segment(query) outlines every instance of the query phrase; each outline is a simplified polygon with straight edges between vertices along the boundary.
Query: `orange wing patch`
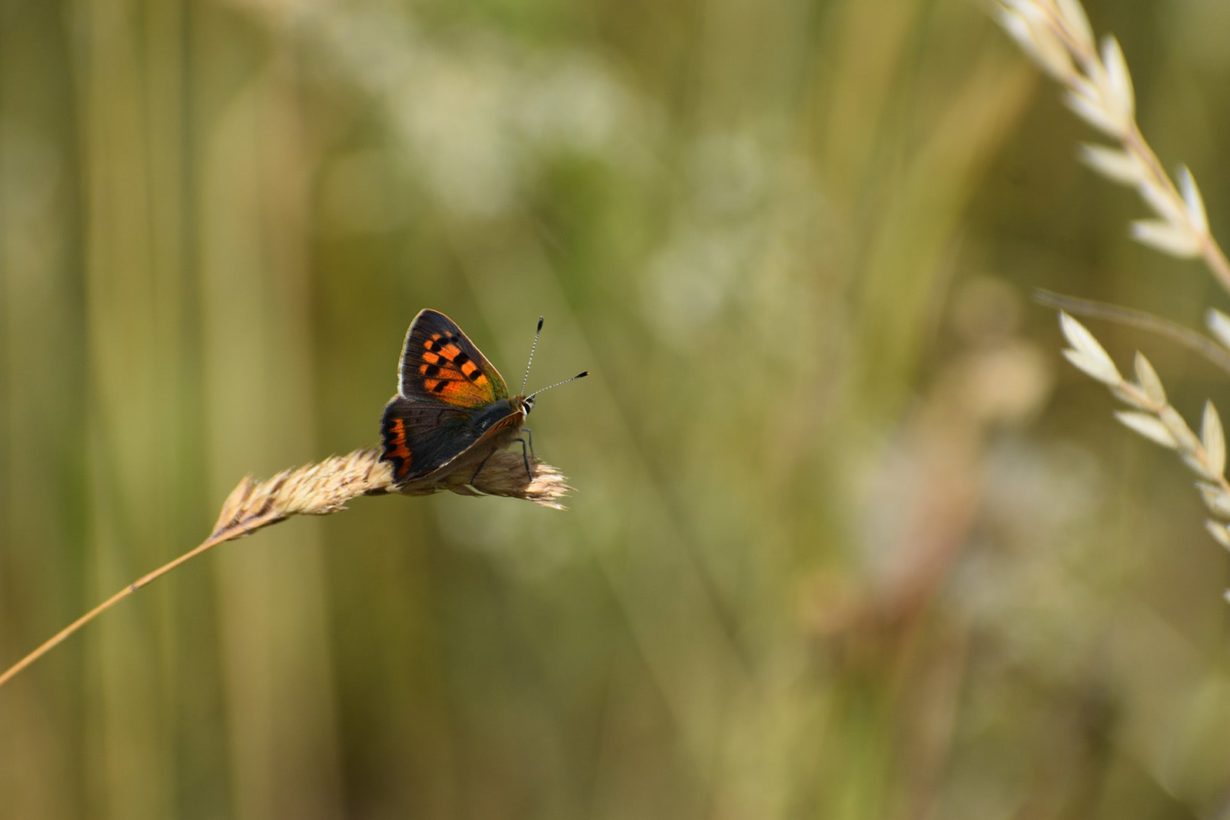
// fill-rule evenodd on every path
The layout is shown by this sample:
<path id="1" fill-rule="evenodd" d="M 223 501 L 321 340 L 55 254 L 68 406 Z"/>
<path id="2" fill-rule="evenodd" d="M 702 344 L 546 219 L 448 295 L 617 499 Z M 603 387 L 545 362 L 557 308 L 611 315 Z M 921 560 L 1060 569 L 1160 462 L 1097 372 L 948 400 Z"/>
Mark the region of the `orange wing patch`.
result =
<path id="1" fill-rule="evenodd" d="M 494 401 L 495 397 L 490 380 L 480 367 L 452 338 L 435 332 L 430 338 L 424 340 L 418 369 L 424 390 L 452 403 L 468 406 L 476 406 Z"/>
<path id="2" fill-rule="evenodd" d="M 401 479 L 409 474 L 413 458 L 407 442 L 404 419 L 395 417 L 387 418 L 385 434 L 383 458 L 393 462 L 395 478 Z"/>

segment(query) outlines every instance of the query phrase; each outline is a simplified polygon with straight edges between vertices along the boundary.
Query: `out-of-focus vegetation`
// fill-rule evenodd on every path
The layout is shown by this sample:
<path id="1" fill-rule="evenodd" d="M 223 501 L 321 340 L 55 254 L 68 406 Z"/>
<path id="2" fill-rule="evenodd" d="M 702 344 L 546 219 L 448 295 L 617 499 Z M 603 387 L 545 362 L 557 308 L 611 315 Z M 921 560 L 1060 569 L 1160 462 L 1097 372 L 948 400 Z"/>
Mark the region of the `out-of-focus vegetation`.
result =
<path id="1" fill-rule="evenodd" d="M 1114 426 L 1106 393 L 1062 365 L 1053 315 L 1028 301 L 1038 286 L 1143 307 L 1191 324 L 1216 294 L 1203 271 L 1130 244 L 1124 230 L 1138 203 L 1075 164 L 1072 149 L 1086 135 L 979 5 L 966 0 L 565 2 L 35 2 L 0 0 L 0 666 L 5 666 L 99 599 L 199 541 L 237 480 L 374 443 L 406 323 L 424 305 L 449 312 L 516 383 L 537 315 L 548 319 L 531 386 L 589 367 L 594 377 L 543 397 L 533 417 L 537 454 L 567 471 L 578 489 L 566 514 L 498 498 L 362 499 L 340 517 L 292 521 L 211 553 L 141 592 L 0 691 L 0 815 L 13 817 L 832 818 L 1089 818 L 1221 816 L 1229 793 L 1230 674 L 1224 637 L 1226 557 L 1203 533 L 1199 500 L 1175 459 Z M 1227 11 L 1213 3 L 1090 4 L 1094 25 L 1121 37 L 1136 83 L 1142 123 L 1166 163 L 1188 162 L 1202 182 L 1215 232 L 1225 237 L 1230 198 L 1223 176 Z M 1098 334 L 1120 358 L 1143 346 L 1191 418 L 1205 396 L 1224 397 L 1224 376 L 1171 344 L 1103 325 Z"/>

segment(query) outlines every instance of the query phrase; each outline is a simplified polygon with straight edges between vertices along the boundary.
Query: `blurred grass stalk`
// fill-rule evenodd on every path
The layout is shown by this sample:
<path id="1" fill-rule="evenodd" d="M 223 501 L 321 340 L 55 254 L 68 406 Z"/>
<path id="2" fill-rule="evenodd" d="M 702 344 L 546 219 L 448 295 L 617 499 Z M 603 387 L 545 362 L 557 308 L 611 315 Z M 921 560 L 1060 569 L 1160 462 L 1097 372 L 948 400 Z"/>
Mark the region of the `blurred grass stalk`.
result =
<path id="1" fill-rule="evenodd" d="M 208 67 L 196 77 L 185 74 L 186 47 L 224 54 L 230 30 L 204 25 L 185 38 L 187 4 L 144 4 L 144 30 L 134 26 L 132 4 L 87 4 L 78 8 L 81 43 L 78 62 L 85 244 L 85 311 L 91 475 L 88 544 L 93 556 L 89 597 L 101 597 L 136 574 L 134 569 L 159 563 L 160 545 L 181 542 L 192 485 L 179 477 L 187 471 L 214 477 L 202 490 L 217 499 L 236 476 L 274 459 L 291 460 L 313 436 L 314 414 L 310 376 L 305 217 L 308 158 L 301 149 L 302 128 L 287 55 L 275 50 L 234 88 L 231 78 Z M 311 530 L 270 540 L 294 546 L 293 562 L 275 548 L 218 558 L 195 583 L 211 577 L 220 627 L 222 720 L 229 727 L 228 772 L 211 774 L 232 783 L 230 810 L 238 816 L 337 816 L 341 810 L 329 658 L 318 537 Z M 185 622 L 201 617 L 202 597 L 177 594 L 179 586 L 154 588 L 85 643 L 86 671 L 78 685 L 94 719 L 87 722 L 86 804 L 118 816 L 173 816 L 180 813 L 175 757 L 159 751 L 177 747 L 179 699 L 207 693 L 193 681 L 218 675 L 208 657 L 177 639 Z M 131 653 L 140 644 L 152 644 L 161 663 L 132 664 Z M 193 380 L 200 379 L 199 407 L 187 406 Z"/>
<path id="2" fill-rule="evenodd" d="M 1137 241 L 1178 259 L 1199 259 L 1225 291 L 1230 292 L 1230 262 L 1210 230 L 1205 206 L 1192 172 L 1184 166 L 1179 169 L 1177 186 L 1166 172 L 1136 123 L 1134 90 L 1128 66 L 1117 40 L 1108 34 L 1097 48 L 1091 25 L 1079 0 L 1002 0 L 999 21 L 1029 56 L 1065 89 L 1064 101 L 1074 113 L 1110 140 L 1112 144 L 1082 144 L 1080 157 L 1100 175 L 1136 190 L 1155 218 L 1132 222 L 1131 233 Z M 1061 327 L 1070 347 L 1063 352 L 1073 365 L 1110 388 L 1113 395 L 1133 409 L 1114 414 L 1128 428 L 1177 453 L 1186 465 L 1201 479 L 1197 486 L 1211 516 L 1205 525 L 1221 546 L 1230 548 L 1230 484 L 1225 477 L 1226 445 L 1222 422 L 1211 400 L 1205 404 L 1199 437 L 1168 401 L 1161 379 L 1143 354 L 1136 352 L 1134 381 L 1125 379 L 1097 339 L 1079 321 L 1061 311 Z M 1230 350 L 1230 316 L 1210 307 L 1206 315 L 1212 343 Z"/>

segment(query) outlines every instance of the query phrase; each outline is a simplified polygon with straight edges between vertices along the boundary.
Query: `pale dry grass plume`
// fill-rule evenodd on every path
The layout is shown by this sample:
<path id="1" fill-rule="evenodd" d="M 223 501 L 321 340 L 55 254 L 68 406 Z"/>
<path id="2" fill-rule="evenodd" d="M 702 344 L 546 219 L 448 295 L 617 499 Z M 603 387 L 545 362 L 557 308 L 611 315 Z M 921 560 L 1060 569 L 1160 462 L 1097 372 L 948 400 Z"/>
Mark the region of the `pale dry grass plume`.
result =
<path id="1" fill-rule="evenodd" d="M 1079 147 L 1082 160 L 1101 175 L 1136 189 L 1155 217 L 1134 221 L 1131 228 L 1134 239 L 1177 258 L 1201 258 L 1223 287 L 1230 293 L 1230 263 L 1210 232 L 1204 205 L 1194 178 L 1185 166 L 1179 168 L 1177 187 L 1143 136 L 1135 118 L 1135 100 L 1131 77 L 1121 48 L 1113 36 L 1104 37 L 1100 50 L 1096 48 L 1088 19 L 1078 0 L 1003 0 L 999 17 L 1004 28 L 1040 66 L 1065 88 L 1064 100 L 1071 110 L 1113 142 L 1109 144 L 1087 143 Z"/>
<path id="2" fill-rule="evenodd" d="M 1200 259 L 1226 292 L 1230 292 L 1230 262 L 1211 233 L 1204 204 L 1192 173 L 1180 166 L 1177 185 L 1162 166 L 1137 125 L 1132 81 L 1122 49 L 1111 35 L 1103 38 L 1099 49 L 1084 10 L 1078 0 L 1000 0 L 999 21 L 1025 52 L 1064 88 L 1064 100 L 1073 112 L 1111 141 L 1107 143 L 1090 143 L 1080 146 L 1080 159 L 1102 176 L 1136 189 L 1154 216 L 1132 222 L 1131 233 L 1134 239 L 1163 253 L 1182 259 Z M 1113 395 L 1130 407 L 1114 415 L 1130 429 L 1175 452 L 1200 479 L 1197 485 L 1211 515 L 1206 526 L 1216 540 L 1230 550 L 1230 485 L 1225 478 L 1226 446 L 1223 425 L 1212 402 L 1205 403 L 1199 436 L 1169 402 L 1160 379 L 1148 360 L 1138 352 L 1134 364 L 1134 379 L 1126 379 L 1092 333 L 1068 313 L 1060 312 L 1061 327 L 1070 347 L 1063 352 L 1072 364 L 1109 388 Z M 1205 318 L 1209 332 L 1218 345 L 1230 350 L 1230 316 L 1212 307 Z"/>
<path id="3" fill-rule="evenodd" d="M 424 495 L 446 490 L 465 495 L 490 495 L 519 498 L 550 508 L 563 509 L 562 500 L 571 489 L 559 469 L 531 458 L 529 475 L 521 451 L 498 450 L 492 453 L 476 476 L 468 467 L 425 481 L 396 486 L 389 464 L 379 461 L 380 450 L 368 448 L 287 470 L 261 482 L 245 476 L 225 500 L 213 530 L 205 541 L 171 561 L 138 578 L 78 618 L 0 674 L 1 687 L 71 635 L 128 596 L 209 549 L 297 515 L 326 515 L 345 510 L 348 502 L 361 496 L 391 494 Z"/>
<path id="4" fill-rule="evenodd" d="M 558 469 L 534 459 L 531 465 L 532 475 L 527 475 L 524 461 L 519 452 L 502 450 L 492 453 L 477 476 L 472 476 L 469 469 L 446 474 L 430 482 L 416 482 L 400 486 L 394 485 L 389 465 L 379 461 L 379 449 L 367 448 L 284 471 L 260 483 L 246 476 L 225 499 L 211 538 L 233 533 L 230 538 L 239 537 L 294 515 L 326 515 L 344 510 L 348 502 L 360 496 L 385 494 L 424 495 L 444 490 L 466 495 L 494 495 L 526 499 L 547 507 L 562 509 L 562 499 L 571 489 Z"/>

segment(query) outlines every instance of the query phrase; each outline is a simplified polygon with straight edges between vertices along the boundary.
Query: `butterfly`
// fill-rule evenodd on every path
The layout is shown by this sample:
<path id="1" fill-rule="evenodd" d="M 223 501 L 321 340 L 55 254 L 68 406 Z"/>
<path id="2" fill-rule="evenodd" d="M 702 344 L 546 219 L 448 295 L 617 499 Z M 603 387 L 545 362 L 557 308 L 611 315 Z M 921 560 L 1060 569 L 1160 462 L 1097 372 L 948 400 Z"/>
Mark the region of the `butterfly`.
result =
<path id="1" fill-rule="evenodd" d="M 524 422 L 532 410 L 537 393 L 589 375 L 587 371 L 526 396 L 524 389 L 544 321 L 540 316 L 520 394 L 511 397 L 503 377 L 452 319 L 437 311 L 424 308 L 409 325 L 398 366 L 398 392 L 385 406 L 381 424 L 382 446 L 381 461 L 390 462 L 396 484 L 432 480 L 454 471 L 476 465 L 470 481 L 475 479 L 492 453 L 520 440 L 528 478 L 532 478 L 527 440 L 520 437 Z"/>

